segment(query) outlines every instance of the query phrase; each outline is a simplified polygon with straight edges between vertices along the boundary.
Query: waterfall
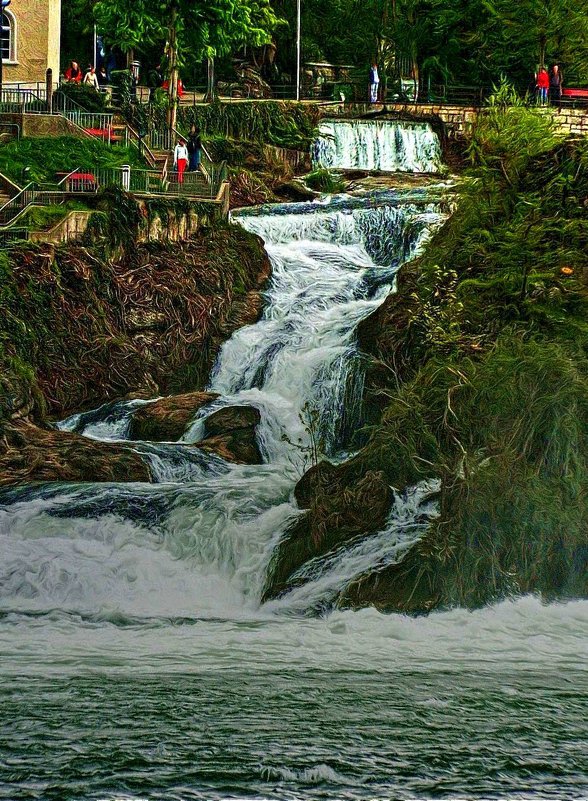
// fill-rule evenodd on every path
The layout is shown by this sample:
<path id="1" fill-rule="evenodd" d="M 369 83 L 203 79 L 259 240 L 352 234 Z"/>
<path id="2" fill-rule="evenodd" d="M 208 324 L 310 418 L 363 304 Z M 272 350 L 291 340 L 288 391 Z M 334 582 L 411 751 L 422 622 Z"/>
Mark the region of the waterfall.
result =
<path id="1" fill-rule="evenodd" d="M 233 221 L 263 238 L 274 269 L 262 320 L 239 330 L 222 347 L 209 387 L 221 396 L 199 413 L 180 443 L 131 443 L 155 472 L 156 485 L 96 485 L 33 487 L 4 493 L 0 507 L 0 609 L 40 613 L 60 609 L 95 619 L 159 619 L 163 617 L 241 617 L 257 610 L 270 557 L 289 525 L 301 514 L 293 500 L 293 487 L 308 465 L 310 441 L 318 438 L 325 453 L 337 459 L 353 446 L 353 433 L 360 427 L 363 366 L 355 338 L 356 325 L 378 307 L 391 289 L 399 265 L 416 254 L 444 218 L 441 208 L 426 191 L 412 191 L 280 206 L 242 212 Z M 399 498 L 387 530 L 311 566 L 296 578 L 308 589 L 297 588 L 275 611 L 313 609 L 330 605 L 354 577 L 399 558 L 420 530 L 415 518 L 424 494 L 418 491 L 419 503 Z M 203 419 L 218 407 L 237 404 L 253 405 L 262 412 L 258 435 L 265 464 L 256 466 L 231 465 L 191 447 L 202 435 Z M 103 440 L 127 440 L 130 417 L 143 400 L 110 404 L 61 422 L 60 428 Z"/>
<path id="2" fill-rule="evenodd" d="M 394 172 L 438 173 L 441 166 L 441 151 L 438 137 L 429 123 L 379 120 L 361 121 L 336 120 L 322 122 L 319 129 L 320 135 L 314 146 L 313 160 L 317 166 L 327 168 L 368 170 Z"/>

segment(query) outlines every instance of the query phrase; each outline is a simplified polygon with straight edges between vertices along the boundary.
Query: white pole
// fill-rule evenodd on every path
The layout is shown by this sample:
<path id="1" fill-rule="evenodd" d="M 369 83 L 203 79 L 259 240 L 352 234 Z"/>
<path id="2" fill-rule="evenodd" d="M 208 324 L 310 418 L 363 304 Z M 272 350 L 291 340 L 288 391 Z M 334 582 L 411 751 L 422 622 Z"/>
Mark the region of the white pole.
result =
<path id="1" fill-rule="evenodd" d="M 94 27 L 93 44 L 93 55 L 90 63 L 97 69 L 97 27 L 95 23 Z"/>
<path id="2" fill-rule="evenodd" d="M 297 52 L 296 83 L 296 100 L 299 101 L 300 97 L 301 61 L 301 0 L 297 0 Z"/>

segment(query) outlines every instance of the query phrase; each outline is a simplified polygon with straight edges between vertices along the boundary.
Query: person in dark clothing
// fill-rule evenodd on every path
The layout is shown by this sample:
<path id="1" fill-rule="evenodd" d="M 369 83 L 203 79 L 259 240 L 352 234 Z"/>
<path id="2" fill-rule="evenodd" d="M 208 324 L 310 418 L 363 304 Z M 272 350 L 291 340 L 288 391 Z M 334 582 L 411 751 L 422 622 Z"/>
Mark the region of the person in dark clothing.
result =
<path id="1" fill-rule="evenodd" d="M 100 87 L 108 86 L 109 81 L 105 65 L 103 64 L 100 68 L 97 74 L 98 83 Z"/>
<path id="2" fill-rule="evenodd" d="M 161 65 L 157 65 L 157 66 L 149 71 L 148 78 L 148 84 L 150 88 L 154 90 L 162 87 L 164 79 L 163 77 Z"/>
<path id="3" fill-rule="evenodd" d="M 562 75 L 558 65 L 554 65 L 550 75 L 550 84 L 549 89 L 551 102 L 560 105 L 562 94 Z"/>
<path id="4" fill-rule="evenodd" d="M 192 172 L 198 171 L 200 167 L 202 151 L 202 144 L 199 129 L 194 125 L 192 125 L 189 136 L 188 135 L 187 147 L 189 155 L 189 171 Z"/>

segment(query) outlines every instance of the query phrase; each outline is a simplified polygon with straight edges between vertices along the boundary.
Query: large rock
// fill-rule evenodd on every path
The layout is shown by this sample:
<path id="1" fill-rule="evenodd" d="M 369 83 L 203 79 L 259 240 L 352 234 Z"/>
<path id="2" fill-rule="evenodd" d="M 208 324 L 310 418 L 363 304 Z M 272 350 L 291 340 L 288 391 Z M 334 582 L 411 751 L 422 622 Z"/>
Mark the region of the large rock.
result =
<path id="1" fill-rule="evenodd" d="M 260 413 L 257 409 L 247 406 L 231 406 L 222 408 L 208 417 L 204 424 L 204 439 L 196 445 L 203 450 L 214 453 L 231 462 L 250 464 L 259 464 L 263 462 L 256 437 L 256 430 L 261 418 Z"/>
<path id="2" fill-rule="evenodd" d="M 304 509 L 310 509 L 315 499 L 319 497 L 323 491 L 327 490 L 328 486 L 339 482 L 340 468 L 325 461 L 315 464 L 304 474 L 295 487 L 294 494 L 299 508 Z"/>
<path id="3" fill-rule="evenodd" d="M 351 480 L 344 465 L 342 475 L 338 476 L 338 469 L 326 462 L 311 469 L 297 487 L 296 496 L 301 506 L 311 509 L 295 521 L 275 550 L 272 558 L 262 598 L 266 601 L 279 596 L 296 586 L 293 576 L 306 562 L 325 554 L 357 538 L 382 530 L 386 524 L 394 498 L 393 492 L 382 473 L 370 470 L 356 480 Z"/>
<path id="4" fill-rule="evenodd" d="M 115 443 L 101 442 L 67 432 L 43 429 L 23 421 L 5 426 L 0 435 L 0 486 L 15 485 L 26 482 L 148 482 L 152 480 L 149 468 L 139 455 L 129 447 Z"/>
<path id="5" fill-rule="evenodd" d="M 218 394 L 206 392 L 191 392 L 185 394 L 166 397 L 144 406 L 139 407 L 135 412 L 132 419 L 129 433 L 130 439 L 157 442 L 177 442 L 186 431 L 199 409 L 217 398 Z"/>

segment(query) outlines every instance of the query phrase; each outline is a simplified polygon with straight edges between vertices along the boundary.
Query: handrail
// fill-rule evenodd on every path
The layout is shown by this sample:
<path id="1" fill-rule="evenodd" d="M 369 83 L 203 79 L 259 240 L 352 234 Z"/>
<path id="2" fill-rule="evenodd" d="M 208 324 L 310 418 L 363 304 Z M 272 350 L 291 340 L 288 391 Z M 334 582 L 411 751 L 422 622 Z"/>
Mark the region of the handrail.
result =
<path id="1" fill-rule="evenodd" d="M 57 186 L 61 186 L 66 183 L 69 178 L 73 175 L 81 171 L 81 167 L 77 167 L 68 174 L 57 183 Z"/>
<path id="2" fill-rule="evenodd" d="M 0 184 L 9 187 L 11 191 L 14 191 L 17 195 L 23 189 L 1 172 L 0 174 Z"/>
<path id="3" fill-rule="evenodd" d="M 147 144 L 144 140 L 144 137 L 140 137 L 137 131 L 136 131 L 126 122 L 125 125 L 127 136 L 130 134 L 131 141 L 139 150 L 143 149 L 146 156 L 146 160 L 153 168 L 157 162 L 155 156 Z"/>
<path id="4" fill-rule="evenodd" d="M 30 182 L 14 197 L 12 198 L 0 208 L 0 225 L 5 227 L 15 222 L 30 206 L 34 205 L 39 198 L 45 202 L 40 205 L 49 205 L 51 200 L 58 200 L 60 205 L 65 199 L 66 193 L 49 185 L 50 188 L 44 188 L 43 184 L 37 184 L 34 182 Z"/>

